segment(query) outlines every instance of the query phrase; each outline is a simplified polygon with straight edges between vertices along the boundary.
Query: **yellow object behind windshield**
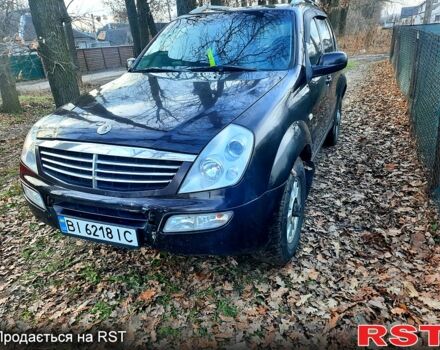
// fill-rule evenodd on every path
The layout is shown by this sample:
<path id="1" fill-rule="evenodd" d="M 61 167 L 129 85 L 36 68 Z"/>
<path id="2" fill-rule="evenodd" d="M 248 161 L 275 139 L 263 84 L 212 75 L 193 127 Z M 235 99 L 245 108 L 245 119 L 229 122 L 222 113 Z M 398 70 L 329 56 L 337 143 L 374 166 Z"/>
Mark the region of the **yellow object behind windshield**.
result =
<path id="1" fill-rule="evenodd" d="M 217 66 L 214 55 L 213 49 L 211 48 L 210 47 L 207 51 L 208 60 L 209 60 L 210 67 L 214 67 Z"/>

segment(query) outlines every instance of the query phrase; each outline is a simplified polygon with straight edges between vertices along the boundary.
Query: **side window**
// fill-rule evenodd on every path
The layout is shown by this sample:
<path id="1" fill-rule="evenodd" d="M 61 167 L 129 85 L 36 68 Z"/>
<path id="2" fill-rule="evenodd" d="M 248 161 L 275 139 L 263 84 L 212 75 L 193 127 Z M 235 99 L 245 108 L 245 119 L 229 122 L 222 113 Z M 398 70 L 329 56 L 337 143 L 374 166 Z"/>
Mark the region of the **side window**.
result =
<path id="1" fill-rule="evenodd" d="M 318 19 L 317 22 L 319 31 L 323 45 L 324 52 L 327 53 L 335 51 L 335 45 L 332 33 L 328 24 L 327 20 L 323 19 Z"/>
<path id="2" fill-rule="evenodd" d="M 322 54 L 322 51 L 320 38 L 317 25 L 315 20 L 313 19 L 310 23 L 310 39 L 307 45 L 308 54 L 311 65 L 315 65 L 319 63 L 318 62 Z"/>

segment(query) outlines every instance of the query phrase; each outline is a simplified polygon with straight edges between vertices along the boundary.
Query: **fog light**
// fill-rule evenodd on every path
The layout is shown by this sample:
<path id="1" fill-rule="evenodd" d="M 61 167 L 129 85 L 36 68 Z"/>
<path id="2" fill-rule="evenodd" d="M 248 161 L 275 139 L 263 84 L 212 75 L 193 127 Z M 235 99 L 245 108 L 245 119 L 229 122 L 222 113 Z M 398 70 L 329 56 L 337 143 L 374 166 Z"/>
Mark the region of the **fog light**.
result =
<path id="1" fill-rule="evenodd" d="M 23 184 L 22 183 L 23 190 L 26 198 L 32 203 L 40 208 L 44 210 L 46 210 L 46 207 L 43 200 L 41 196 L 38 192 Z"/>
<path id="2" fill-rule="evenodd" d="M 233 212 L 224 212 L 220 213 L 203 214 L 189 215 L 179 215 L 171 216 L 167 221 L 163 230 L 166 233 L 188 232 L 195 231 L 200 231 L 214 229 L 221 227 L 227 224 L 233 216 Z"/>

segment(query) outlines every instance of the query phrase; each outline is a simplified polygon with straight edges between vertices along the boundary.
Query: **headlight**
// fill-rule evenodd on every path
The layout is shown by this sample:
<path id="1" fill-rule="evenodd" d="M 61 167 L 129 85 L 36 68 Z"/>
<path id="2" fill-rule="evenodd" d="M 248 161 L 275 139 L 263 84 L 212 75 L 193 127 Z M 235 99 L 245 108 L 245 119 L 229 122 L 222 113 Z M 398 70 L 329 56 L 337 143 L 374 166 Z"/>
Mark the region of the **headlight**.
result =
<path id="1" fill-rule="evenodd" d="M 251 157 L 254 143 L 254 137 L 252 132 L 241 126 L 231 124 L 214 137 L 197 158 L 186 177 L 178 193 L 190 193 L 218 189 L 235 185 L 240 181 L 248 164 Z"/>
<path id="2" fill-rule="evenodd" d="M 34 126 L 29 132 L 24 143 L 21 158 L 22 162 L 30 169 L 36 173 L 38 173 L 37 165 L 36 160 L 36 148 L 37 132 L 37 128 Z"/>

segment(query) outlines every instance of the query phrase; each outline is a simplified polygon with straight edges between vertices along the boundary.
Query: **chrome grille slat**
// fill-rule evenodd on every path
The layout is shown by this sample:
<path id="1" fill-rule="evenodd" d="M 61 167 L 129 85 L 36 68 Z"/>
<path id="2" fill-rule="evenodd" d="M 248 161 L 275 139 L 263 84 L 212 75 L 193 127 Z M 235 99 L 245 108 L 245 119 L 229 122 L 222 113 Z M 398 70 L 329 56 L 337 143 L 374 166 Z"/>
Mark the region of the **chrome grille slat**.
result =
<path id="1" fill-rule="evenodd" d="M 127 167 L 132 167 L 149 168 L 168 169 L 178 169 L 181 167 L 179 166 L 157 165 L 152 164 L 150 165 L 144 164 L 140 164 L 132 163 L 134 164 L 122 163 L 112 162 L 99 160 L 98 159 L 97 164 L 108 165 Z"/>
<path id="2" fill-rule="evenodd" d="M 76 161 L 81 162 L 87 162 L 92 163 L 94 159 L 90 158 L 80 158 L 69 156 L 62 155 L 45 151 L 41 151 L 41 154 L 53 157 L 59 158 Z"/>
<path id="3" fill-rule="evenodd" d="M 160 176 L 165 177 L 170 176 L 172 177 L 176 174 L 174 173 L 160 173 L 144 172 L 146 173 L 138 172 L 121 171 L 105 170 L 97 169 L 96 171 L 99 175 L 99 173 L 112 174 L 124 175 L 143 176 Z"/>
<path id="4" fill-rule="evenodd" d="M 90 176 L 82 174 L 74 173 L 56 168 L 48 165 L 47 164 L 43 164 L 43 167 L 59 173 L 75 177 L 83 178 L 84 179 L 88 179 L 92 180 L 94 176 L 90 175 Z"/>
<path id="5" fill-rule="evenodd" d="M 144 180 L 120 179 L 108 178 L 104 178 L 96 177 L 97 182 L 98 181 L 107 182 L 113 182 L 124 183 L 128 182 L 142 184 L 158 184 L 156 183 L 162 184 L 169 183 L 172 181 L 170 180 Z"/>
<path id="6" fill-rule="evenodd" d="M 131 151 L 128 147 L 90 144 L 88 146 L 70 142 L 54 141 L 44 141 L 39 144 L 39 150 L 42 172 L 48 176 L 64 183 L 87 188 L 124 192 L 131 191 L 135 192 L 140 191 L 159 190 L 168 186 L 172 181 L 184 162 L 192 162 L 196 157 L 191 155 L 135 148 Z M 118 148 L 122 149 L 120 153 Z"/>
<path id="7" fill-rule="evenodd" d="M 47 162 L 65 167 L 81 170 L 87 171 L 91 171 L 93 170 L 92 167 L 88 168 L 74 165 L 62 162 L 56 161 L 43 157 L 41 157 L 42 162 Z"/>

